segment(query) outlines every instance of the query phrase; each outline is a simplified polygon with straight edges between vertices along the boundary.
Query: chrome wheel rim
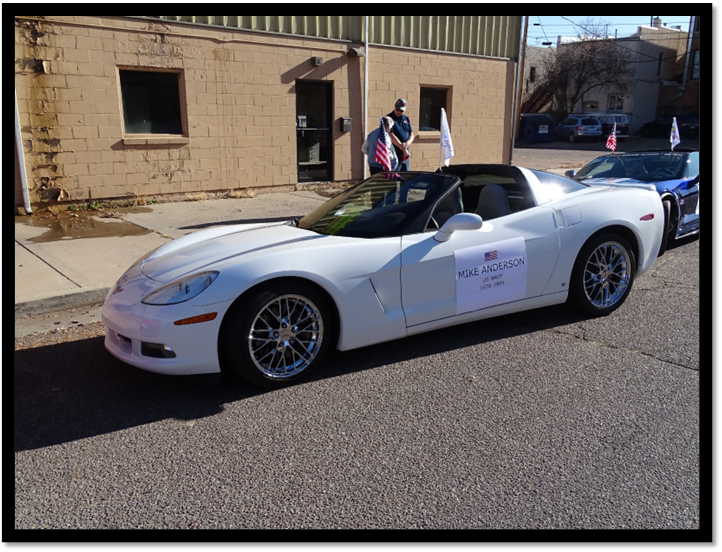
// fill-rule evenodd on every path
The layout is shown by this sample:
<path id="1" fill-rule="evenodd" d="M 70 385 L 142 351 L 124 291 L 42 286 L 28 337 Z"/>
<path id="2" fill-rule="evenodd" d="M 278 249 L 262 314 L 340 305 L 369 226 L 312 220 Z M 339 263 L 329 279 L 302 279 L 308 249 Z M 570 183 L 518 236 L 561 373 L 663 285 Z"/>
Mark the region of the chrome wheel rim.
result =
<path id="1" fill-rule="evenodd" d="M 584 287 L 587 298 L 596 308 L 607 308 L 614 305 L 623 298 L 630 284 L 630 256 L 626 249 L 617 242 L 607 242 L 600 245 L 591 255 L 585 267 L 584 280 Z"/>
<path id="2" fill-rule="evenodd" d="M 284 379 L 297 375 L 309 366 L 315 359 L 320 349 L 324 334 L 323 320 L 316 305 L 303 296 L 290 294 L 277 297 L 262 307 L 252 322 L 248 339 L 248 344 L 250 355 L 256 367 L 267 377 L 273 379 Z"/>

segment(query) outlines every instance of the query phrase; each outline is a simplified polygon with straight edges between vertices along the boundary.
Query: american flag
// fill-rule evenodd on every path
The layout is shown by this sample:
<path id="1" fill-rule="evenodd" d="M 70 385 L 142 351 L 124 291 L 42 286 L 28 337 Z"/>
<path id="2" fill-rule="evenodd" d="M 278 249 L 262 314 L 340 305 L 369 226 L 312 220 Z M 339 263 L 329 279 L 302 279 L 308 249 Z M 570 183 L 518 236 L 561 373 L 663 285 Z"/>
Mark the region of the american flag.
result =
<path id="1" fill-rule="evenodd" d="M 497 260 L 498 254 L 498 250 L 492 250 L 494 251 L 487 252 L 485 253 L 484 258 L 485 262 L 490 261 Z"/>
<path id="2" fill-rule="evenodd" d="M 381 165 L 385 171 L 392 171 L 390 149 L 392 145 L 384 126 L 383 119 L 380 119 L 379 135 L 375 151 L 375 161 Z"/>
<path id="3" fill-rule="evenodd" d="M 611 133 L 610 134 L 605 147 L 614 151 L 616 150 L 617 143 L 616 136 L 616 122 L 615 122 Z"/>

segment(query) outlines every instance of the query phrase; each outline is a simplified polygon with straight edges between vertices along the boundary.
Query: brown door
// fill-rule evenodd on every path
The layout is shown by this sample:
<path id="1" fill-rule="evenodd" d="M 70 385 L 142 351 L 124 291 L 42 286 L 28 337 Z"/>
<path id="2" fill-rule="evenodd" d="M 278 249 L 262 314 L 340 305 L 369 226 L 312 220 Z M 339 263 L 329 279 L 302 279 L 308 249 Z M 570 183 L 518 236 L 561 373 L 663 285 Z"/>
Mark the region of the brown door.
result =
<path id="1" fill-rule="evenodd" d="M 332 144 L 331 111 L 332 83 L 318 82 L 296 81 L 296 113 L 298 182 L 332 181 Z"/>

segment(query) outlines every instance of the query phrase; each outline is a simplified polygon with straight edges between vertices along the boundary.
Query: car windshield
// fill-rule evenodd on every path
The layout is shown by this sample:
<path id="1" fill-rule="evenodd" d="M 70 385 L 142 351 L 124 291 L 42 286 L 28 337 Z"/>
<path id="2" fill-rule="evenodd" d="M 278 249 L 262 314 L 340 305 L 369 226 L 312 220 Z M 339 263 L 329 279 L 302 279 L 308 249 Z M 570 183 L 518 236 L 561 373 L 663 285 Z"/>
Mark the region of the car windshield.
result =
<path id="1" fill-rule="evenodd" d="M 599 125 L 599 121 L 597 119 L 589 118 L 584 118 L 586 119 L 582 119 L 582 125 Z"/>
<path id="2" fill-rule="evenodd" d="M 581 181 L 598 178 L 618 179 L 631 179 L 648 182 L 660 181 L 680 178 L 684 177 L 686 166 L 685 153 L 668 152 L 628 154 L 614 156 L 605 156 L 596 159 L 580 170 L 575 179 Z"/>
<path id="3" fill-rule="evenodd" d="M 425 224 L 417 222 L 426 215 L 430 215 L 431 209 L 438 199 L 459 179 L 455 176 L 439 174 L 395 173 L 380 173 L 335 197 L 307 215 L 298 222 L 299 227 L 323 234 L 351 237 L 371 238 L 402 235 L 410 232 L 423 231 Z"/>

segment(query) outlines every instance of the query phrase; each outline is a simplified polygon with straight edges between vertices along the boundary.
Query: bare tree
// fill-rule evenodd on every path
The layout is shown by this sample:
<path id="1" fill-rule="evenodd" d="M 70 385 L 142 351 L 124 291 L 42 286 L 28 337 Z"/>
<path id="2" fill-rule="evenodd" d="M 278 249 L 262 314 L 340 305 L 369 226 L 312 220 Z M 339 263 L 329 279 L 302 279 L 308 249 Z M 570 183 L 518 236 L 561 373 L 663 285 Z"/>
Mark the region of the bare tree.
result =
<path id="1" fill-rule="evenodd" d="M 620 92 L 627 92 L 634 76 L 633 53 L 624 42 L 607 38 L 605 26 L 588 21 L 579 26 L 584 32 L 577 41 L 559 45 L 556 49 L 556 55 L 548 57 L 545 68 L 545 82 L 541 84 L 553 92 L 555 110 L 569 113 L 575 111 L 586 93 L 597 88 L 610 88 Z"/>

